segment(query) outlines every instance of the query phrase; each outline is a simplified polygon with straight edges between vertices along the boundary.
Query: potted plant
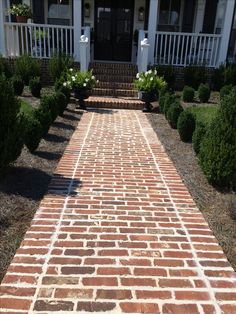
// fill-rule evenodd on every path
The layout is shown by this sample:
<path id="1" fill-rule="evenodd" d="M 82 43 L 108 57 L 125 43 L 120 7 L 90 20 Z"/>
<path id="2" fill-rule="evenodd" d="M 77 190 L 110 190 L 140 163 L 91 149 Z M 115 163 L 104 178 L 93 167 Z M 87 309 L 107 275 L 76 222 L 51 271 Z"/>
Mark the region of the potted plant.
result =
<path id="1" fill-rule="evenodd" d="M 149 103 L 156 101 L 158 98 L 159 93 L 161 89 L 165 88 L 167 84 L 163 78 L 164 77 L 161 77 L 157 76 L 157 71 L 155 70 L 150 70 L 148 71 L 139 73 L 136 75 L 136 79 L 134 82 L 135 87 L 138 91 L 138 98 L 145 103 L 144 107 L 143 112 L 147 112 L 151 111 L 151 104 Z"/>
<path id="2" fill-rule="evenodd" d="M 28 19 L 28 18 L 32 17 L 32 12 L 30 6 L 24 3 L 25 4 L 17 4 L 12 6 L 9 11 L 11 14 L 16 16 L 16 19 L 18 23 L 26 23 Z"/>
<path id="3" fill-rule="evenodd" d="M 74 96 L 79 102 L 79 104 L 82 109 L 86 109 L 84 102 L 84 100 L 88 98 L 90 95 L 92 90 L 96 85 L 97 82 L 94 75 L 93 77 L 92 71 L 88 71 L 82 72 L 71 68 L 66 72 L 65 77 L 65 81 L 62 86 L 69 87 L 72 92 L 73 92 Z"/>

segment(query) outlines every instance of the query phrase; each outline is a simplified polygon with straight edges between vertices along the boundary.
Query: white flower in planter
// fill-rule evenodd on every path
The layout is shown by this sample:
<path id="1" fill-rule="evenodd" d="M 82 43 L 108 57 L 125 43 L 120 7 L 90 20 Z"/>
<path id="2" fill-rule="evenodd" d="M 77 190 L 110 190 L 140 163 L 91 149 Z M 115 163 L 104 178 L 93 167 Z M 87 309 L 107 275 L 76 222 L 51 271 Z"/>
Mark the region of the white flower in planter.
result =
<path id="1" fill-rule="evenodd" d="M 139 73 L 137 73 L 136 78 L 139 79 Z"/>

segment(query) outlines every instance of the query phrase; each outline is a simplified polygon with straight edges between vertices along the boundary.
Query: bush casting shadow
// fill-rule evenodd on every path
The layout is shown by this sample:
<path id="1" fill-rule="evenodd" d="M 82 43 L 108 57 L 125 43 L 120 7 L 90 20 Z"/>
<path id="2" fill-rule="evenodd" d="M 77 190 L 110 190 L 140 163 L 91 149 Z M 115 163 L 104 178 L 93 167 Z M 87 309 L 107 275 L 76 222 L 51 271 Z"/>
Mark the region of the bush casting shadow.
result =
<path id="1" fill-rule="evenodd" d="M 55 134 L 51 134 L 49 133 L 45 135 L 44 138 L 45 140 L 49 142 L 53 142 L 62 143 L 68 140 L 69 139 L 63 136 L 60 136 Z"/>
<path id="2" fill-rule="evenodd" d="M 33 155 L 35 155 L 41 158 L 49 160 L 57 160 L 61 158 L 62 154 L 59 153 L 55 153 L 43 151 L 37 151 L 33 153 L 35 154 Z"/>

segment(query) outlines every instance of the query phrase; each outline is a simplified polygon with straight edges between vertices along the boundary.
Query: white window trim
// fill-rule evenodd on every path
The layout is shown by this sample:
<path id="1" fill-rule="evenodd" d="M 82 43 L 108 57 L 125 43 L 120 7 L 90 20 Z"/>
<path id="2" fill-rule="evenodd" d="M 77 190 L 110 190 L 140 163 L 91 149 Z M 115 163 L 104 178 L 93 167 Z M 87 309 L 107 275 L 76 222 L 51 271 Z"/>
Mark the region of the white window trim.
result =
<path id="1" fill-rule="evenodd" d="M 181 0 L 180 6 L 180 10 L 179 23 L 175 25 L 169 24 L 161 24 L 159 23 L 160 17 L 160 10 L 161 0 L 160 0 L 158 4 L 158 13 L 157 26 L 178 26 L 179 28 L 179 32 L 183 31 L 182 30 L 183 15 L 184 11 L 184 0 Z M 175 0 L 171 0 L 173 1 Z"/>
<path id="2" fill-rule="evenodd" d="M 45 22 L 47 25 L 48 23 L 48 0 L 45 0 L 44 12 Z M 73 16 L 72 7 L 72 0 L 69 0 L 70 13 L 70 17 L 69 21 L 70 20 L 69 24 L 71 27 L 72 23 L 72 14 Z"/>

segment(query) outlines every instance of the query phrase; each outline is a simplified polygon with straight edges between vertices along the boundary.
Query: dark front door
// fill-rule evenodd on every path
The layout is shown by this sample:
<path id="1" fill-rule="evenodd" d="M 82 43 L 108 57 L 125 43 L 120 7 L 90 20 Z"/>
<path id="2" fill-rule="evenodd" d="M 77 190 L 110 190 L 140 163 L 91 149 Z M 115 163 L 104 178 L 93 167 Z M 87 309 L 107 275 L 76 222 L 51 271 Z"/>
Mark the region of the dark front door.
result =
<path id="1" fill-rule="evenodd" d="M 94 56 L 95 60 L 129 61 L 131 61 L 132 44 L 133 24 L 133 20 L 134 0 L 95 0 L 95 31 L 94 52 Z"/>

